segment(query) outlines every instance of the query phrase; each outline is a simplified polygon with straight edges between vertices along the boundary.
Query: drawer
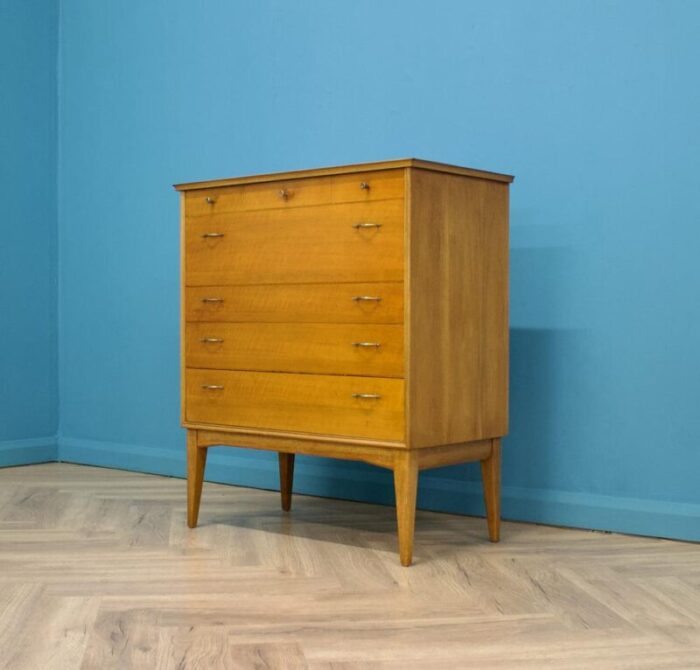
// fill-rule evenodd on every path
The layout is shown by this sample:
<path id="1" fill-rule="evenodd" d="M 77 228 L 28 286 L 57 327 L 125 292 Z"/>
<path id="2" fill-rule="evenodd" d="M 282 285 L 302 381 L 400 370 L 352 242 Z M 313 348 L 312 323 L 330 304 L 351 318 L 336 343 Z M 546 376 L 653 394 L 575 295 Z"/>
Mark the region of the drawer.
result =
<path id="1" fill-rule="evenodd" d="M 187 193 L 185 213 L 188 217 L 213 216 L 226 212 L 263 210 L 270 209 L 285 209 L 326 204 L 331 203 L 332 182 L 327 176 L 318 178 L 296 179 L 239 185 L 208 189 L 195 190 Z"/>
<path id="2" fill-rule="evenodd" d="M 327 204 L 331 202 L 331 180 L 327 177 L 318 177 L 320 178 L 296 179 L 250 184 L 244 186 L 243 209 L 248 210 L 283 208 L 283 209 Z"/>
<path id="3" fill-rule="evenodd" d="M 334 176 L 332 180 L 332 199 L 333 203 L 354 202 L 369 202 L 388 199 L 400 199 L 404 197 L 405 179 L 404 170 L 389 170 L 387 171 L 376 171 Z"/>
<path id="4" fill-rule="evenodd" d="M 219 214 L 223 212 L 238 211 L 243 209 L 243 204 L 244 186 L 228 186 L 228 187 L 204 189 L 189 191 L 185 194 L 185 212 L 186 216 L 200 216 L 211 217 Z"/>
<path id="5" fill-rule="evenodd" d="M 404 436 L 404 380 L 394 379 L 259 372 L 186 369 L 186 418 L 187 422 L 387 440 L 402 440 Z M 360 397 L 363 393 L 371 397 Z"/>
<path id="6" fill-rule="evenodd" d="M 389 170 L 312 178 L 291 179 L 195 190 L 185 193 L 186 216 L 209 216 L 231 211 L 251 211 L 269 209 L 282 209 L 350 202 L 368 202 L 390 199 L 400 199 L 404 197 L 405 179 L 403 170 Z"/>
<path id="7" fill-rule="evenodd" d="M 221 323 L 201 322 L 186 324 L 186 366 L 194 368 L 212 368 L 236 370 L 251 370 L 390 377 L 401 377 L 403 373 L 403 325 L 382 325 L 278 323 Z"/>
<path id="8" fill-rule="evenodd" d="M 229 214 L 210 218 L 187 219 L 185 235 L 186 253 L 186 285 L 201 285 L 361 281 L 399 281 L 403 279 L 404 222 L 404 206 L 402 200 L 389 200 L 376 203 L 362 203 Z"/>
<path id="9" fill-rule="evenodd" d="M 404 285 L 400 282 L 380 283 L 294 284 L 243 286 L 223 286 L 189 287 L 185 289 L 185 317 L 187 321 L 222 322 L 235 322 L 369 324 L 402 324 L 404 319 Z M 366 301 L 360 298 L 373 298 Z"/>

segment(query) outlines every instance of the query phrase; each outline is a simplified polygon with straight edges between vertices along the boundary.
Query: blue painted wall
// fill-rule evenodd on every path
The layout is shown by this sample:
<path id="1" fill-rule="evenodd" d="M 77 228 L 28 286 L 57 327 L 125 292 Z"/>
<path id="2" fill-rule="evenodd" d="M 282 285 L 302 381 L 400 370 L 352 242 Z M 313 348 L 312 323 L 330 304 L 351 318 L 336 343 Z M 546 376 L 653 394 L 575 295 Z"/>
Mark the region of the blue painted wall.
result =
<path id="1" fill-rule="evenodd" d="M 0 445 L 0 466 L 49 460 L 56 458 L 57 402 L 56 362 L 57 349 L 56 328 L 56 71 L 58 14 L 55 0 L 1 0 L 0 5 L 0 201 L 2 208 L 0 219 Z"/>
<path id="2" fill-rule="evenodd" d="M 513 173 L 512 208 L 512 432 L 506 443 L 504 475 L 506 517 L 700 539 L 700 374 L 697 345 L 700 340 L 700 201 L 697 184 L 700 167 L 700 88 L 696 85 L 700 51 L 700 4 L 691 1 L 411 2 L 254 2 L 159 0 L 106 3 L 74 0 L 62 3 L 59 185 L 61 454 L 64 459 L 182 475 L 184 434 L 178 426 L 178 198 L 169 186 L 174 182 L 405 156 L 415 156 Z M 302 458 L 298 471 L 298 489 L 359 499 L 392 500 L 388 475 L 369 467 Z M 421 480 L 421 505 L 464 512 L 480 510 L 477 468 L 462 466 L 425 474 Z M 210 460 L 210 479 L 275 487 L 274 455 L 222 450 Z"/>

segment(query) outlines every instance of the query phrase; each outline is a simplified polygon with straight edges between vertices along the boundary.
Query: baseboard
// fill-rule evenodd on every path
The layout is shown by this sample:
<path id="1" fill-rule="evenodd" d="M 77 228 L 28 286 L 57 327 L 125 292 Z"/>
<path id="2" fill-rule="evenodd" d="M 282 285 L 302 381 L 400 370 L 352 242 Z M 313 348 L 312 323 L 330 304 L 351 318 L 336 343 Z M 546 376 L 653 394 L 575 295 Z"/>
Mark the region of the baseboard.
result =
<path id="1" fill-rule="evenodd" d="M 504 486 L 502 492 L 502 510 L 504 519 L 553 525 L 692 541 L 700 541 L 700 505 L 665 501 L 615 497 L 602 495 Z M 346 462 L 341 466 L 334 460 L 299 456 L 295 471 L 294 491 L 298 493 L 373 503 L 393 504 L 391 472 L 360 463 Z M 185 477 L 185 459 L 184 442 L 181 449 L 169 449 L 78 439 L 60 438 L 59 443 L 59 459 L 63 461 L 179 477 Z M 276 453 L 225 448 L 210 449 L 205 480 L 214 482 L 274 490 L 279 487 Z M 470 515 L 484 516 L 481 483 L 448 478 L 444 470 L 439 473 L 429 471 L 420 475 L 418 504 L 421 509 Z"/>
<path id="2" fill-rule="evenodd" d="M 56 461 L 58 457 L 57 440 L 55 436 L 47 436 L 45 437 L 0 441 L 0 467 L 8 467 Z"/>

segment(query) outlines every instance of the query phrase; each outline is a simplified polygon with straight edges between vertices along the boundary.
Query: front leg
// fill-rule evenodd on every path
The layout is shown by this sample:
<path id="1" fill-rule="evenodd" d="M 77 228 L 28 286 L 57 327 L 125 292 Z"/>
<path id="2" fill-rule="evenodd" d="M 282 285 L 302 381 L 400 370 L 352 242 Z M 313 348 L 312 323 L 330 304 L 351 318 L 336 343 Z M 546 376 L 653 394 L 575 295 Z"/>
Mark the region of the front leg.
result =
<path id="1" fill-rule="evenodd" d="M 412 562 L 418 475 L 418 469 L 416 455 L 410 451 L 396 451 L 394 466 L 394 480 L 400 561 L 403 566 L 410 566 Z"/>
<path id="2" fill-rule="evenodd" d="M 197 430 L 187 430 L 187 439 L 188 472 L 187 481 L 187 519 L 189 528 L 194 528 L 197 524 L 200 504 L 207 453 L 207 447 L 198 447 Z"/>

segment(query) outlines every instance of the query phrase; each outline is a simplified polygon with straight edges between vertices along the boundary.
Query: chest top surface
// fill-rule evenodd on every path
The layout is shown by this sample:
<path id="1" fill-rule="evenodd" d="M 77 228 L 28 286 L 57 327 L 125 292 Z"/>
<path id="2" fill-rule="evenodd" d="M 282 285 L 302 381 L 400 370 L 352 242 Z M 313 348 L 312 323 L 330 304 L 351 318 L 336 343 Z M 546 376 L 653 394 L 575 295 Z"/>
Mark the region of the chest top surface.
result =
<path id="1" fill-rule="evenodd" d="M 311 169 L 288 171 L 219 179 L 176 184 L 174 188 L 179 191 L 184 191 L 207 188 L 219 188 L 225 186 L 294 179 L 299 179 L 307 177 L 318 177 L 405 168 L 418 168 L 441 173 L 473 177 L 499 182 L 509 183 L 513 181 L 514 177 L 510 175 L 412 158 L 390 160 Z"/>

